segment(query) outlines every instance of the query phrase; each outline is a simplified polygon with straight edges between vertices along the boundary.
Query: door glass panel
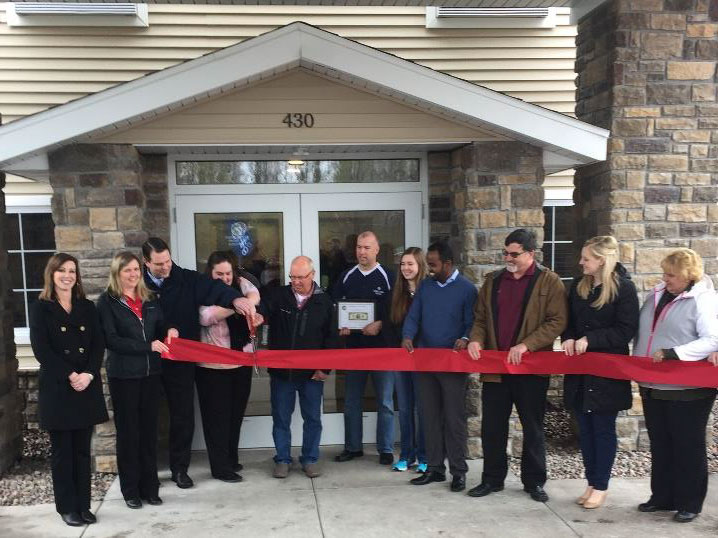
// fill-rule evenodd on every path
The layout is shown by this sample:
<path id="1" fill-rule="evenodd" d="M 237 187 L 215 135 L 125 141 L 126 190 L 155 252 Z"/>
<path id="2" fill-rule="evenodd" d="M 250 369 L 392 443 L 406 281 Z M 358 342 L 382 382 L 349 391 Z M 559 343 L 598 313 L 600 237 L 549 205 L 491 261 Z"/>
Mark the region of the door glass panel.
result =
<path id="1" fill-rule="evenodd" d="M 260 294 L 266 293 L 270 288 L 282 285 L 285 269 L 283 236 L 283 214 L 279 212 L 249 212 L 245 213 L 195 213 L 196 266 L 198 271 L 204 272 L 209 255 L 216 250 L 233 250 L 239 257 L 243 267 L 253 274 L 261 283 Z M 270 415 L 269 378 L 266 370 L 262 369 L 259 378 L 254 379 L 251 398 L 246 411 L 247 416 Z M 265 330 L 263 326 L 258 334 L 260 341 L 266 342 Z"/>
<path id="2" fill-rule="evenodd" d="M 379 240 L 380 248 L 378 260 L 383 266 L 395 272 L 402 253 L 405 249 L 405 212 L 401 210 L 370 210 L 366 211 L 319 211 L 320 282 L 323 287 L 331 290 L 344 270 L 356 264 L 355 250 L 357 234 L 369 230 L 374 232 Z M 337 371 L 336 375 L 328 377 L 325 388 L 324 413 L 343 412 L 345 391 L 345 376 L 343 371 Z M 372 383 L 367 383 L 363 407 L 363 411 L 376 411 L 376 406 Z"/>
<path id="3" fill-rule="evenodd" d="M 418 182 L 420 177 L 419 159 L 379 159 L 375 160 L 333 160 L 259 161 L 181 161 L 176 163 L 177 185 L 234 184 L 292 184 Z"/>

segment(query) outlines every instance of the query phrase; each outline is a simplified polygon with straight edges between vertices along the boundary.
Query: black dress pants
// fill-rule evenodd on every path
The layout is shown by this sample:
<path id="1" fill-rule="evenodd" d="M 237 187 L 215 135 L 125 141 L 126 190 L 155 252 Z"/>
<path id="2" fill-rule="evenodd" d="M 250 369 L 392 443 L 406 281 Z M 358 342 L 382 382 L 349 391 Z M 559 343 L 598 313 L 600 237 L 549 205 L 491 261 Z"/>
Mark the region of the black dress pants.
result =
<path id="1" fill-rule="evenodd" d="M 445 473 L 445 458 L 448 458 L 450 473 L 455 476 L 464 476 L 468 470 L 466 459 L 467 427 L 466 403 L 466 393 L 468 381 L 468 373 L 420 372 L 417 376 L 420 410 L 424 423 L 424 434 L 429 471 Z"/>
<path id="2" fill-rule="evenodd" d="M 162 381 L 168 403 L 170 424 L 169 431 L 169 466 L 173 474 L 179 472 L 187 472 L 191 457 L 191 447 L 194 430 L 194 399 L 195 363 L 179 362 L 164 360 L 162 364 Z"/>
<path id="3" fill-rule="evenodd" d="M 157 429 L 160 386 L 160 375 L 152 375 L 147 377 L 132 379 L 109 378 L 108 382 L 112 400 L 116 430 L 117 459 L 121 490 L 125 500 L 138 498 L 147 499 L 158 495 L 159 481 L 157 471 Z"/>
<path id="4" fill-rule="evenodd" d="M 251 389 L 252 371 L 251 367 L 244 367 L 229 369 L 220 369 L 197 367 L 195 375 L 205 440 L 212 476 L 217 477 L 232 472 L 234 467 L 238 462 L 238 446 L 241 426 Z"/>
<path id="5" fill-rule="evenodd" d="M 482 395 L 482 422 L 481 433 L 484 456 L 484 469 L 482 475 L 482 482 L 497 486 L 503 485 L 508 471 L 507 445 L 509 428 L 509 420 L 513 405 L 516 405 L 523 432 L 523 443 L 521 467 L 521 480 L 525 487 L 543 486 L 547 480 L 544 428 L 544 419 L 549 377 L 530 375 L 502 375 L 502 383 L 483 382 Z"/>
<path id="6" fill-rule="evenodd" d="M 708 481 L 708 472 L 706 450 L 706 428 L 709 415 L 715 400 L 715 394 L 711 397 L 688 401 L 680 401 L 653 399 L 642 390 L 642 398 L 646 425 L 650 441 L 652 461 L 651 468 L 651 504 L 671 509 L 700 513 L 707 493 Z"/>
<path id="7" fill-rule="evenodd" d="M 51 468 L 56 511 L 61 514 L 90 510 L 91 489 L 90 444 L 93 431 L 93 427 L 83 429 L 73 430 L 49 430 L 49 435 L 51 443 Z"/>

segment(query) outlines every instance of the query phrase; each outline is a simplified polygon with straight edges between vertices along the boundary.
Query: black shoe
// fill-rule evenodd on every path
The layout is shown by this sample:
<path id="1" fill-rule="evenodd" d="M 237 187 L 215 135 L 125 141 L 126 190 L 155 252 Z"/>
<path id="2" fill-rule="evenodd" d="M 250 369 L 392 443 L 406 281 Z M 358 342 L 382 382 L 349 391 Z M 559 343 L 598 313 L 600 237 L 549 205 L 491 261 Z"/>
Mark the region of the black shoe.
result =
<path id="1" fill-rule="evenodd" d="M 179 488 L 184 489 L 191 488 L 194 484 L 192 479 L 188 475 L 185 471 L 179 471 L 172 474 L 171 480 L 176 483 Z"/>
<path id="2" fill-rule="evenodd" d="M 356 458 L 364 456 L 363 451 L 355 451 L 343 450 L 340 454 L 335 457 L 335 461 L 340 462 L 344 462 L 352 460 Z"/>
<path id="3" fill-rule="evenodd" d="M 150 496 L 145 499 L 144 500 L 149 504 L 155 506 L 161 505 L 163 504 L 163 500 L 157 495 L 152 495 L 154 496 Z"/>
<path id="4" fill-rule="evenodd" d="M 549 497 L 542 486 L 537 485 L 535 486 L 524 486 L 524 491 L 526 491 L 534 501 L 545 503 L 549 500 Z"/>
<path id="5" fill-rule="evenodd" d="M 232 470 L 235 472 L 239 472 L 243 470 L 243 466 L 241 463 L 237 463 L 232 466 Z"/>
<path id="6" fill-rule="evenodd" d="M 77 527 L 80 526 L 84 526 L 85 524 L 79 513 L 75 512 L 69 512 L 71 513 L 60 514 L 63 522 L 69 526 Z"/>
<path id="7" fill-rule="evenodd" d="M 79 513 L 81 518 L 86 524 L 93 524 L 97 522 L 97 518 L 96 517 L 91 511 L 87 510 L 83 510 Z"/>
<path id="8" fill-rule="evenodd" d="M 474 497 L 481 497 L 489 495 L 490 493 L 502 491 L 505 487 L 502 485 L 497 486 L 487 483 L 483 482 L 468 491 L 468 495 Z"/>
<path id="9" fill-rule="evenodd" d="M 129 498 L 131 499 L 126 499 L 125 502 L 128 508 L 134 509 L 138 509 L 142 508 L 142 501 L 138 498 Z"/>
<path id="10" fill-rule="evenodd" d="M 453 492 L 459 492 L 465 490 L 466 486 L 465 475 L 454 475 L 451 482 L 450 489 Z"/>
<path id="11" fill-rule="evenodd" d="M 698 515 L 698 513 L 689 512 L 684 510 L 679 510 L 674 516 L 674 521 L 681 523 L 685 523 L 693 521 Z"/>
<path id="12" fill-rule="evenodd" d="M 416 478 L 410 480 L 411 485 L 425 485 L 434 482 L 442 482 L 446 480 L 445 474 L 433 471 L 429 471 Z"/>
<path id="13" fill-rule="evenodd" d="M 391 453 L 381 453 L 379 456 L 379 463 L 383 465 L 391 465 L 393 462 L 393 454 Z"/>
<path id="14" fill-rule="evenodd" d="M 235 483 L 240 482 L 244 479 L 239 474 L 232 472 L 228 472 L 221 474 L 217 475 L 213 475 L 213 478 L 226 482 L 231 483 Z"/>
<path id="15" fill-rule="evenodd" d="M 646 513 L 652 512 L 663 511 L 670 511 L 674 508 L 659 505 L 655 504 L 649 500 L 648 502 L 642 503 L 638 505 L 638 511 Z"/>

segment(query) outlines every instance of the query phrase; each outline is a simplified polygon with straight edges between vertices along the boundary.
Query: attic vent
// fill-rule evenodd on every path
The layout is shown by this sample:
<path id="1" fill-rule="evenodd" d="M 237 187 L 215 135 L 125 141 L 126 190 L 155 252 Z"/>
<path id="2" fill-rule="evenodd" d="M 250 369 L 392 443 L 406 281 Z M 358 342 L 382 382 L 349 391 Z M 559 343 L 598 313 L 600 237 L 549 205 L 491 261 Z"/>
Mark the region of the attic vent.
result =
<path id="1" fill-rule="evenodd" d="M 557 17 L 559 13 L 566 18 L 564 24 L 568 24 L 568 10 L 560 8 L 517 8 L 443 7 L 434 6 L 426 8 L 426 28 L 433 28 L 554 28 L 557 24 Z"/>
<path id="2" fill-rule="evenodd" d="M 549 8 L 475 8 L 437 7 L 437 17 L 441 18 L 450 17 L 515 17 L 544 18 L 549 16 Z"/>
<path id="3" fill-rule="evenodd" d="M 125 26 L 148 27 L 148 10 L 146 4 L 126 2 L 120 3 L 62 2 L 8 2 L 6 6 L 7 22 L 8 26 Z"/>
<path id="4" fill-rule="evenodd" d="M 89 3 L 76 3 L 50 2 L 34 3 L 24 2 L 15 4 L 15 13 L 20 16 L 27 15 L 56 15 L 61 14 L 84 15 L 122 15 L 135 16 L 137 13 L 137 5 L 132 3 L 101 4 Z"/>

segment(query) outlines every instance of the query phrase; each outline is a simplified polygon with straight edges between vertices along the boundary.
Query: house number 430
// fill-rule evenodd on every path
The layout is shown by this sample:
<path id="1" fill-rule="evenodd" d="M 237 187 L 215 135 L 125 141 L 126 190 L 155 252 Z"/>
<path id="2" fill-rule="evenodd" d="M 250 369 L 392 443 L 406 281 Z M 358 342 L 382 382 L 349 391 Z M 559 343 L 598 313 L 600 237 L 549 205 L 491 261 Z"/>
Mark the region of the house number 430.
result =
<path id="1" fill-rule="evenodd" d="M 314 116 L 310 113 L 287 113 L 284 117 L 282 121 L 288 128 L 312 128 L 314 125 Z"/>

